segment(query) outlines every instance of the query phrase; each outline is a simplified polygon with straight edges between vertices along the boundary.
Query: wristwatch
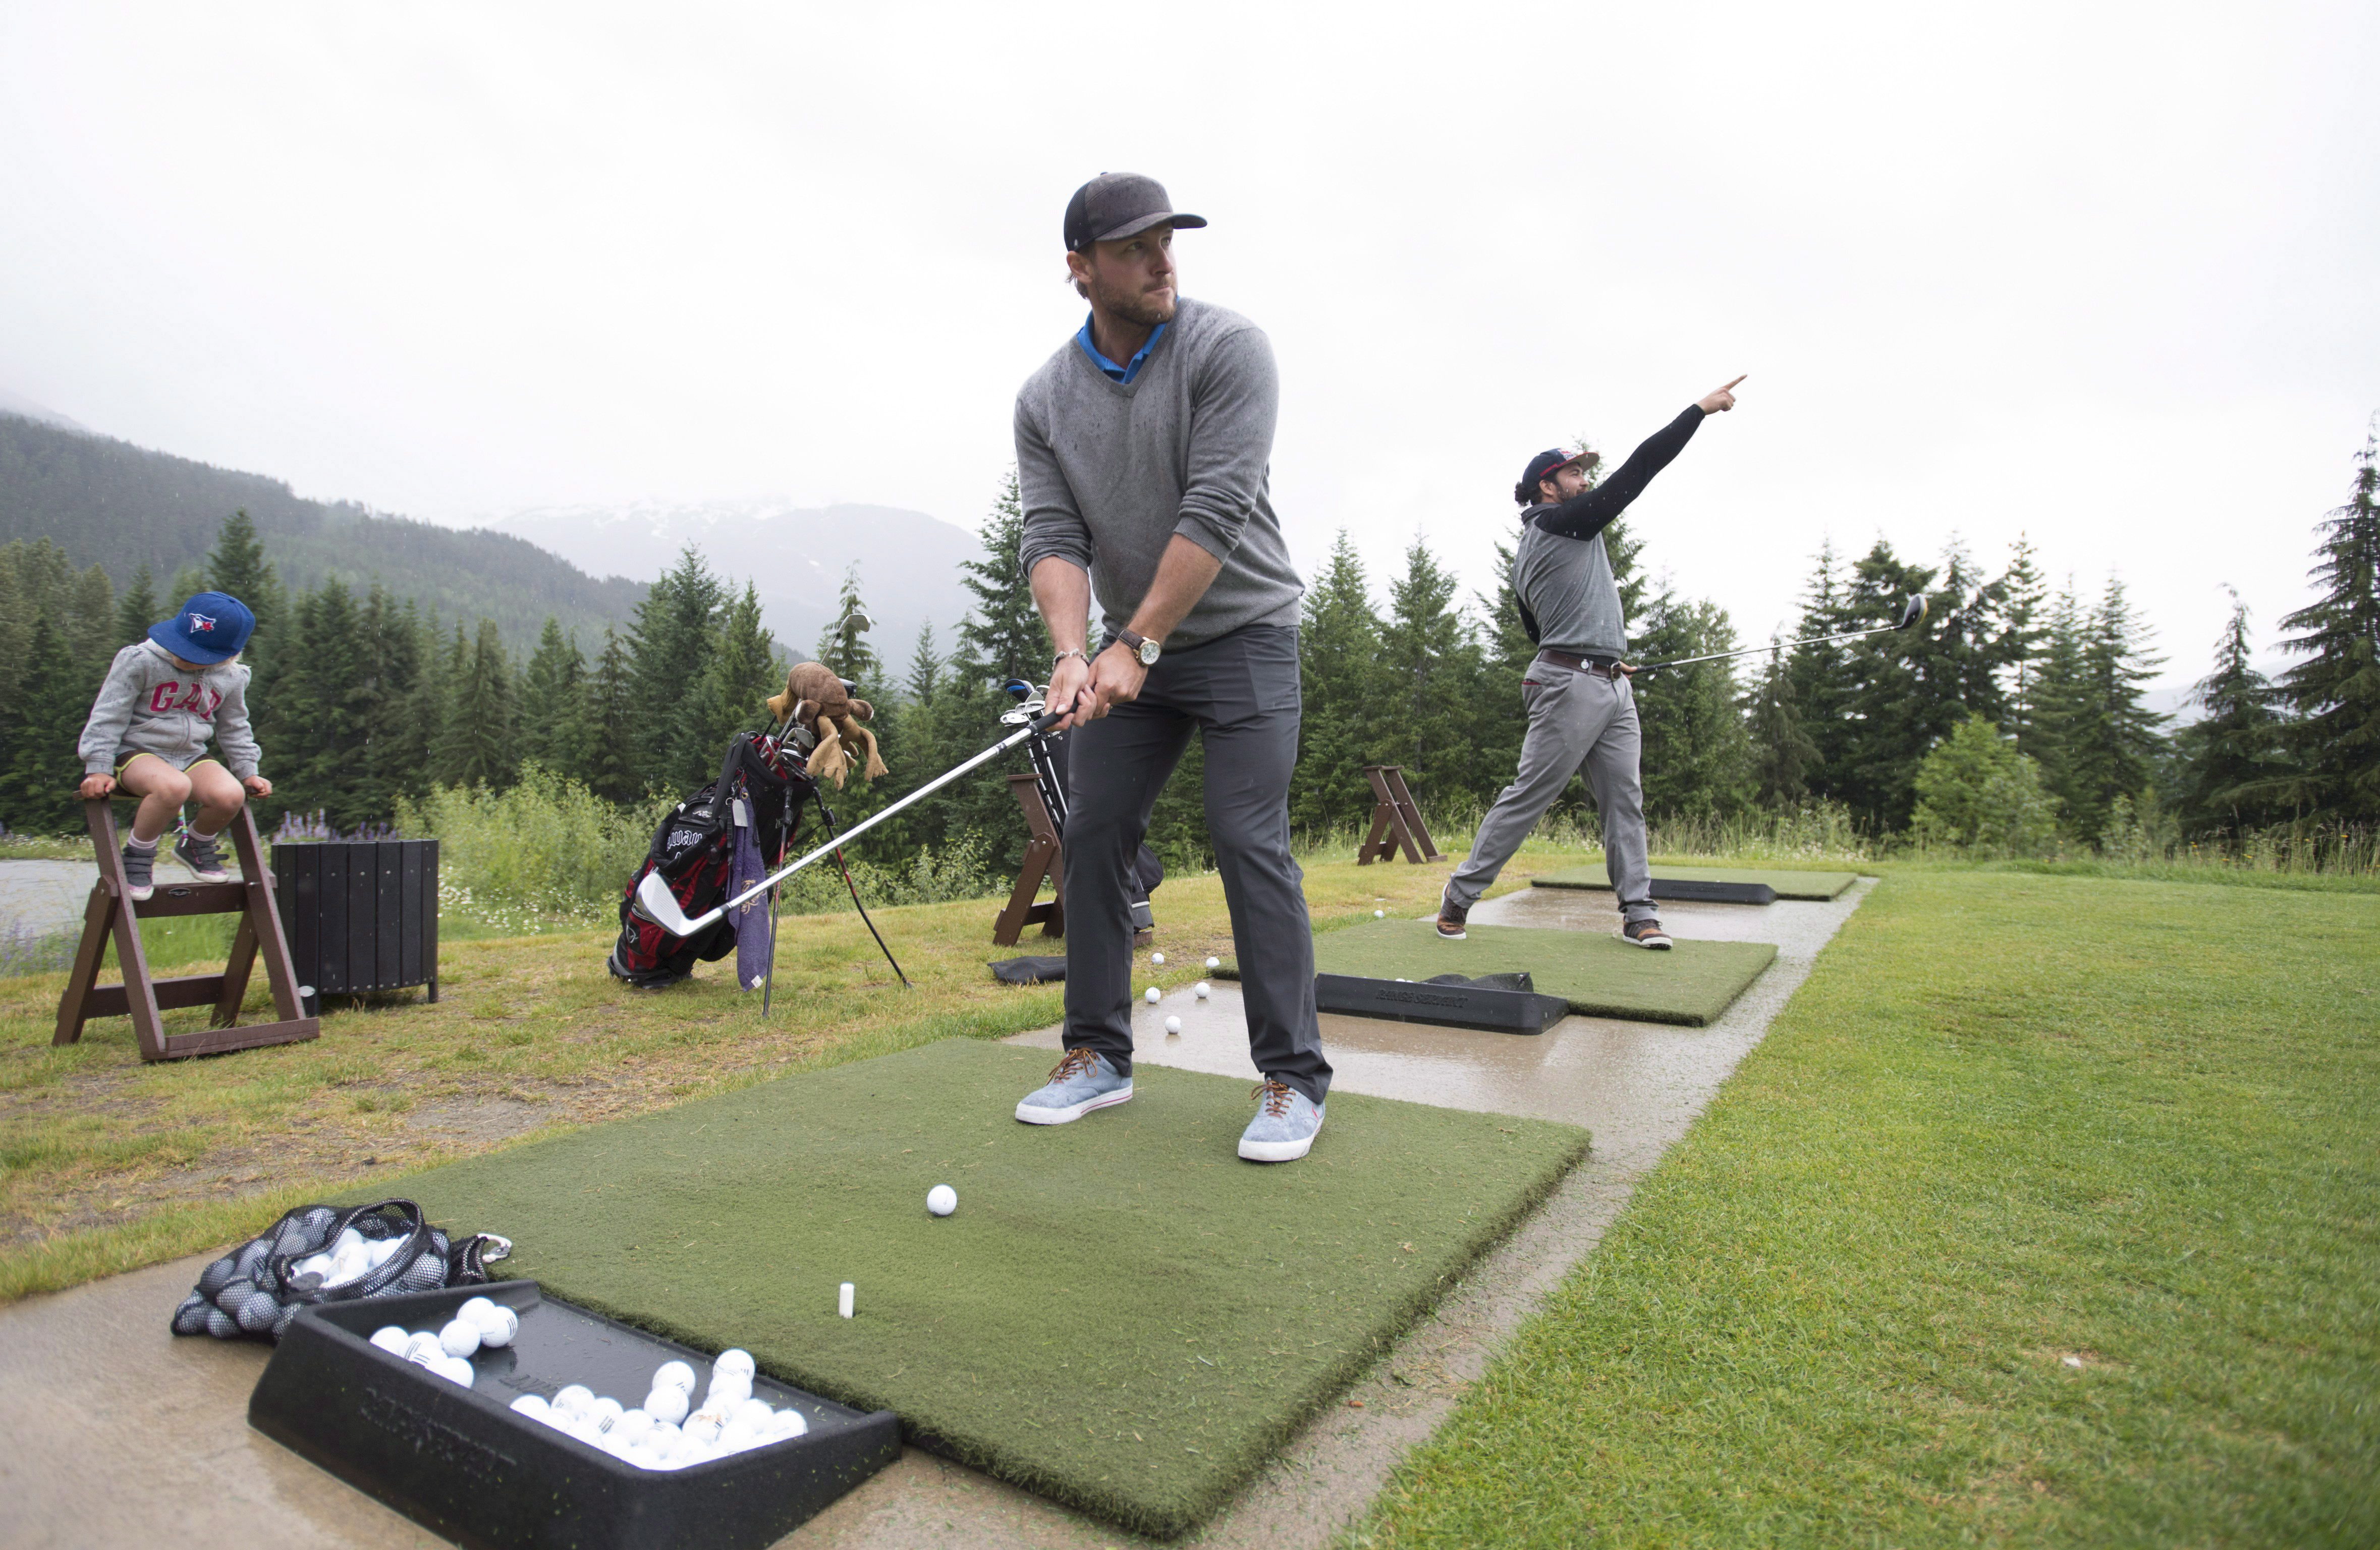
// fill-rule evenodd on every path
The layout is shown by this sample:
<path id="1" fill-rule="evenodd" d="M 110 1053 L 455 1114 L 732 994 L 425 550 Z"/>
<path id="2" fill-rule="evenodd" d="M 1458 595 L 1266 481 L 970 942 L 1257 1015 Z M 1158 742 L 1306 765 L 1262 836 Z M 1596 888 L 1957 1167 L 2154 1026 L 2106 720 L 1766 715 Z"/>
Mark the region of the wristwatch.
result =
<path id="1" fill-rule="evenodd" d="M 1161 653 L 1160 642 L 1141 636 L 1127 628 L 1119 632 L 1118 640 L 1135 655 L 1144 668 L 1151 667 L 1158 661 Z"/>

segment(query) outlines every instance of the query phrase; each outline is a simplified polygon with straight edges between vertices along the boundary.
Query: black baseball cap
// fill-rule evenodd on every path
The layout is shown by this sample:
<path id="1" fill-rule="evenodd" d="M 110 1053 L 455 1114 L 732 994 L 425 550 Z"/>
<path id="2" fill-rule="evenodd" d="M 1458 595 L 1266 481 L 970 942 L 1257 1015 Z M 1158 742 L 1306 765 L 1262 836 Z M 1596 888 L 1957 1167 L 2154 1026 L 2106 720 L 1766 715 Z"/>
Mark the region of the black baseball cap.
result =
<path id="1" fill-rule="evenodd" d="M 1515 489 L 1515 500 L 1524 505 L 1534 503 L 1537 498 L 1537 484 L 1564 466 L 1574 464 L 1590 470 L 1599 463 L 1599 454 L 1592 450 L 1582 450 L 1574 453 L 1554 448 L 1539 453 L 1529 461 L 1522 479 Z"/>
<path id="2" fill-rule="evenodd" d="M 1205 227 L 1208 224 L 1203 217 L 1172 211 L 1166 189 L 1153 178 L 1128 173 L 1103 173 L 1076 189 L 1067 204 L 1064 219 L 1064 242 L 1070 251 L 1087 251 L 1098 241 L 1120 240 L 1162 224 L 1183 228 Z"/>

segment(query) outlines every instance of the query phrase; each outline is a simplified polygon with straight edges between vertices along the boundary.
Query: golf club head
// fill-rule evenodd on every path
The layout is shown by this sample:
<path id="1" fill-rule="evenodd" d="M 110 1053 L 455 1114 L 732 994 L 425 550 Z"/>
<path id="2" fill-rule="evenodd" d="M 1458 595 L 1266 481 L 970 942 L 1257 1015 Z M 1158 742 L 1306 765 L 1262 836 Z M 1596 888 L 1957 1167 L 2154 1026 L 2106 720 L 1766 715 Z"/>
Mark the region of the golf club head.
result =
<path id="1" fill-rule="evenodd" d="M 1909 630 L 1926 617 L 1928 607 L 1925 597 L 1922 594 L 1912 594 L 1907 599 L 1902 615 L 1894 627 L 1898 630 Z"/>
<path id="2" fill-rule="evenodd" d="M 698 926 L 686 915 L 664 878 L 659 872 L 649 872 L 638 886 L 636 904 L 637 910 L 671 936 L 683 938 L 692 935 Z"/>

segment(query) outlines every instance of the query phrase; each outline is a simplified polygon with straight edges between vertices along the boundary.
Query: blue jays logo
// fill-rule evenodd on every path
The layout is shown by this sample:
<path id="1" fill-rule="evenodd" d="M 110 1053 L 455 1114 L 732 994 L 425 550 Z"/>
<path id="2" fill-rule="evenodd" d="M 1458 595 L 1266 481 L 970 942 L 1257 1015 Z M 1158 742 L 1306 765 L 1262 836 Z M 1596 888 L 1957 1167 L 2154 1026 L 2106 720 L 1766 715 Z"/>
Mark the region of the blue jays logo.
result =
<path id="1" fill-rule="evenodd" d="M 216 620 L 212 617 L 192 612 L 188 617 L 193 633 L 211 633 L 215 629 Z"/>

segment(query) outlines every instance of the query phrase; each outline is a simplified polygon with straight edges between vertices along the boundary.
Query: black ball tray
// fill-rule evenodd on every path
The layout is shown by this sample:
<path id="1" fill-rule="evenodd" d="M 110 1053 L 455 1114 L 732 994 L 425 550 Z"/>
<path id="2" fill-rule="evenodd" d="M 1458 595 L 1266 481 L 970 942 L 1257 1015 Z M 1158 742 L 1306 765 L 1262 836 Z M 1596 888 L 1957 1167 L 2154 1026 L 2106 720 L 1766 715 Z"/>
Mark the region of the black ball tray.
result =
<path id="1" fill-rule="evenodd" d="M 860 1412 L 755 1374 L 752 1392 L 776 1409 L 795 1405 L 809 1423 L 806 1435 L 673 1471 L 646 1471 L 507 1409 L 523 1393 L 547 1398 L 574 1382 L 633 1406 L 644 1397 L 655 1368 L 673 1358 L 687 1362 L 698 1374 L 697 1403 L 708 1387 L 710 1362 L 704 1354 L 543 1295 L 535 1281 L 512 1281 L 310 1307 L 290 1324 L 250 1399 L 249 1422 L 256 1429 L 433 1532 L 473 1550 L 758 1550 L 779 1540 L 899 1455 L 898 1420 L 892 1411 Z M 435 1331 L 474 1295 L 486 1295 L 519 1315 L 519 1333 L 508 1347 L 479 1351 L 469 1389 L 370 1344 L 370 1333 L 386 1325 Z"/>
<path id="2" fill-rule="evenodd" d="M 1535 1035 L 1568 1014 L 1568 1003 L 1563 998 L 1536 993 L 1527 974 L 1489 975 L 1468 980 L 1453 974 L 1425 981 L 1390 980 L 1325 973 L 1315 978 L 1318 1011 Z"/>

